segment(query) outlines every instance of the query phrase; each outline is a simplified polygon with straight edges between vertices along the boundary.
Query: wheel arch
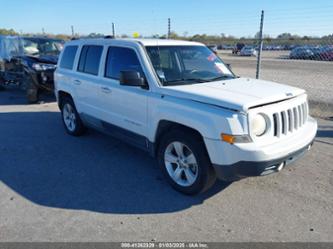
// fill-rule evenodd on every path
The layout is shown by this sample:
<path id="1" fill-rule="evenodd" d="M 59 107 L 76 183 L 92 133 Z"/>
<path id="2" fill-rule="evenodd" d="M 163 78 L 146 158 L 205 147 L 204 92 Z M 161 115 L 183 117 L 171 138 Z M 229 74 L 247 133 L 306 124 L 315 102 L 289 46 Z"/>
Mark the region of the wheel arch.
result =
<path id="1" fill-rule="evenodd" d="M 192 127 L 172 121 L 164 119 L 159 121 L 155 135 L 155 140 L 154 138 L 155 144 L 153 154 L 155 157 L 158 150 L 162 137 L 170 131 L 176 129 L 181 130 L 185 132 L 190 133 L 203 143 L 207 153 L 207 148 L 205 144 L 203 135 L 196 129 Z"/>
<path id="2" fill-rule="evenodd" d="M 62 90 L 59 90 L 57 94 L 58 96 L 58 107 L 61 109 L 64 98 L 71 98 L 73 101 L 73 99 L 70 93 L 67 92 Z"/>

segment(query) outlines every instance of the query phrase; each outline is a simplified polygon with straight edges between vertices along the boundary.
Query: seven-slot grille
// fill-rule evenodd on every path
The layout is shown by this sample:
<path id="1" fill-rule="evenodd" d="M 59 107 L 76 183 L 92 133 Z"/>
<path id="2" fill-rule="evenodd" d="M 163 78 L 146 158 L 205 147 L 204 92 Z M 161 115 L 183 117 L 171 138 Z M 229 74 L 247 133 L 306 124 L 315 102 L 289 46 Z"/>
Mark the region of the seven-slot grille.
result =
<path id="1" fill-rule="evenodd" d="M 307 120 L 308 114 L 308 106 L 306 102 L 303 103 L 295 106 L 283 111 L 274 113 L 273 116 L 273 129 L 274 135 L 275 137 L 279 137 L 282 135 L 286 135 L 293 132 L 303 126 Z"/>

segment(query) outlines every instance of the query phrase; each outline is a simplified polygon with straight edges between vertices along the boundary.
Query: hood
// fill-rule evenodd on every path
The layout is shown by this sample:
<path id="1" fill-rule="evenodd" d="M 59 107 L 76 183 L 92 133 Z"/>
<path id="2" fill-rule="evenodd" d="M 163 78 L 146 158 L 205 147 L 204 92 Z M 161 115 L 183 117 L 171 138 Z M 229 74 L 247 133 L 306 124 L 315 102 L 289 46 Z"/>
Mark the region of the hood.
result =
<path id="1" fill-rule="evenodd" d="M 29 56 L 29 57 L 38 62 L 42 63 L 53 64 L 57 64 L 58 59 L 58 55 L 40 55 L 38 56 Z"/>
<path id="2" fill-rule="evenodd" d="M 292 98 L 306 92 L 301 89 L 268 81 L 244 78 L 235 79 L 188 85 L 168 86 L 161 88 L 161 93 L 167 95 L 191 100 L 214 105 L 238 111 L 246 111 L 252 107 L 266 104 Z"/>

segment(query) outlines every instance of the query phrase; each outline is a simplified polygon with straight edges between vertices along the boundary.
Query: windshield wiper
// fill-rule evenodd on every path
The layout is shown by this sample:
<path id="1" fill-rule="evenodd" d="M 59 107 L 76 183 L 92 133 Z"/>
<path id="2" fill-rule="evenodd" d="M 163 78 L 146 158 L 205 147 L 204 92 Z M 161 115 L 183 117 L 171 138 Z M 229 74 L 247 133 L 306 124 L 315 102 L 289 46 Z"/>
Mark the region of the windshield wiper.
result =
<path id="1" fill-rule="evenodd" d="M 178 82 L 190 83 L 194 82 L 201 83 L 209 82 L 210 80 L 203 79 L 199 78 L 187 78 L 183 79 L 179 79 L 167 81 L 163 82 L 167 84 L 170 83 L 180 83 Z"/>
<path id="2" fill-rule="evenodd" d="M 208 81 L 216 81 L 230 78 L 234 78 L 233 77 L 232 75 L 221 75 L 223 76 L 219 76 L 214 78 L 209 79 Z"/>

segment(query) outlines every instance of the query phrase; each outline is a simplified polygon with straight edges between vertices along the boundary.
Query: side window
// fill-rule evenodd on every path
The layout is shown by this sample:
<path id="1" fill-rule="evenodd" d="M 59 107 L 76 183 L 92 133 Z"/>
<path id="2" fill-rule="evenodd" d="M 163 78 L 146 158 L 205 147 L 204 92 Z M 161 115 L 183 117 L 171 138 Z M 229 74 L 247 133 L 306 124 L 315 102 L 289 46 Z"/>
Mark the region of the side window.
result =
<path id="1" fill-rule="evenodd" d="M 97 75 L 98 75 L 99 65 L 103 49 L 103 46 L 88 45 L 82 47 L 78 68 L 78 71 L 90 74 Z"/>
<path id="2" fill-rule="evenodd" d="M 144 74 L 141 65 L 137 56 L 134 50 L 129 48 L 119 47 L 110 47 L 108 50 L 106 64 L 105 73 L 105 77 L 109 78 L 118 79 L 120 78 L 120 71 L 137 71 L 142 75 L 140 76 L 144 76 Z"/>
<path id="3" fill-rule="evenodd" d="M 72 69 L 75 57 L 78 47 L 79 46 L 67 46 L 64 51 L 62 57 L 60 64 L 60 68 Z"/>
<path id="4" fill-rule="evenodd" d="M 80 59 L 79 57 L 78 71 L 83 72 L 84 72 L 84 68 L 86 59 L 87 52 L 88 50 L 88 46 L 83 46 L 81 50 Z"/>

